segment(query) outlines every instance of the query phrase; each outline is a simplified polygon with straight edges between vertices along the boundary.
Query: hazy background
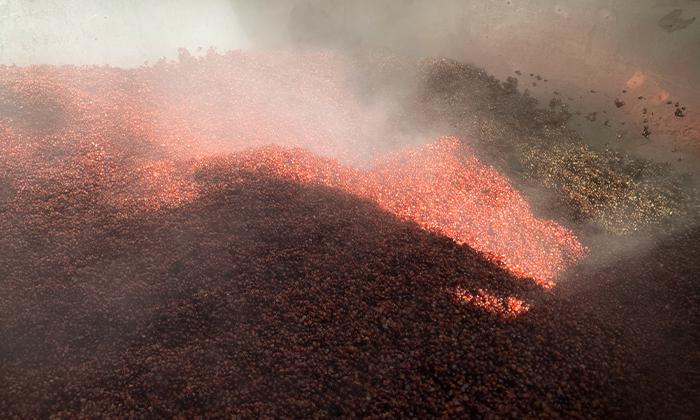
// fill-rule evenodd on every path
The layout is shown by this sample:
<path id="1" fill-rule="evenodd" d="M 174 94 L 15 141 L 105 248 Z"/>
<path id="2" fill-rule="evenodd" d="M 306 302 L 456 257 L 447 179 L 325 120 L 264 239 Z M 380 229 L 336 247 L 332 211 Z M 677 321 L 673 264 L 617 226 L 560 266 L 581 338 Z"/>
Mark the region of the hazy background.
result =
<path id="1" fill-rule="evenodd" d="M 420 55 L 442 55 L 469 61 L 480 61 L 494 72 L 506 74 L 511 70 L 537 66 L 539 71 L 554 73 L 566 81 L 595 82 L 604 74 L 612 72 L 621 79 L 629 75 L 617 73 L 625 66 L 643 68 L 672 87 L 689 88 L 700 79 L 700 23 L 691 20 L 700 15 L 700 0 L 542 0 L 534 2 L 526 0 L 353 0 L 269 0 L 265 1 L 231 0 L 0 0 L 0 61 L 5 64 L 52 63 L 138 65 L 145 60 L 175 55 L 178 47 L 192 48 L 214 46 L 222 50 L 263 45 L 276 46 L 305 42 L 348 47 L 386 47 Z M 678 30 L 670 30 L 659 25 L 659 20 L 675 10 L 680 10 Z"/>
<path id="2" fill-rule="evenodd" d="M 693 110 L 700 109 L 700 13 L 700 0 L 576 0 L 560 1 L 494 0 L 472 1 L 444 0 L 323 0 L 274 0 L 261 7 L 258 1 L 234 0 L 235 9 L 245 33 L 255 44 L 274 47 L 292 44 L 332 46 L 347 49 L 387 49 L 418 56 L 442 56 L 478 65 L 502 80 L 521 70 L 520 85 L 546 104 L 556 90 L 573 99 L 571 105 L 583 115 L 593 112 L 605 112 L 630 121 L 624 129 L 610 129 L 599 124 L 588 124 L 581 118 L 572 124 L 594 147 L 609 145 L 638 153 L 650 159 L 671 162 L 685 170 L 695 168 L 699 162 L 689 159 L 677 162 L 677 150 L 700 154 L 700 121 Z M 643 108 L 655 114 L 651 122 L 653 135 L 648 139 L 642 138 Z M 687 118 L 676 118 L 666 104 L 668 100 L 679 102 L 689 110 Z M 614 106 L 614 99 L 622 94 L 627 89 L 626 107 L 619 109 Z M 548 80 L 532 86 L 531 73 Z"/>
<path id="3" fill-rule="evenodd" d="M 242 48 L 285 48 L 291 45 L 339 48 L 345 50 L 388 49 L 415 56 L 443 56 L 479 65 L 500 78 L 514 75 L 516 69 L 524 74 L 520 85 L 547 104 L 554 91 L 566 92 L 583 116 L 590 112 L 612 112 L 631 120 L 625 131 L 579 121 L 572 124 L 593 145 L 602 146 L 607 144 L 631 150 L 655 160 L 672 161 L 684 170 L 693 169 L 699 164 L 691 158 L 677 163 L 677 150 L 700 157 L 700 120 L 693 111 L 700 107 L 700 0 L 482 0 L 478 1 L 454 0 L 151 0 L 0 0 L 0 64 L 108 64 L 120 66 L 137 66 L 164 56 L 174 59 L 180 46 L 193 52 L 213 46 L 220 51 Z M 650 140 L 641 138 L 642 108 L 656 109 Z M 645 96 L 645 102 L 629 101 L 620 111 L 612 104 L 623 88 L 629 91 L 629 97 Z M 688 117 L 679 119 L 664 105 L 667 100 L 677 101 L 688 107 Z M 532 86 L 529 73 L 540 75 L 548 81 Z"/>
<path id="4" fill-rule="evenodd" d="M 120 66 L 137 66 L 148 60 L 152 61 L 163 56 L 176 57 L 178 48 L 183 47 L 194 51 L 199 47 L 215 46 L 222 50 L 242 48 L 248 45 L 230 1 L 223 0 L 0 0 L 0 63 L 21 65 L 32 64 L 108 64 Z"/>

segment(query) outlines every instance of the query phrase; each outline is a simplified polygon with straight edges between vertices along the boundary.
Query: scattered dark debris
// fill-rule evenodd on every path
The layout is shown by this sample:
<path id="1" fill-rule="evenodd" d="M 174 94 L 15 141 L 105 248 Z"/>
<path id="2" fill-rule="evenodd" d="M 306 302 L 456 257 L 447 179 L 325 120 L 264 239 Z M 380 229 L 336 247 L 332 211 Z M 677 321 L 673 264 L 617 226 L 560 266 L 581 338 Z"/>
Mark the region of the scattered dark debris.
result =
<path id="1" fill-rule="evenodd" d="M 622 100 L 618 98 L 617 97 L 614 101 L 616 107 L 619 108 L 623 107 L 625 105 L 625 101 Z"/>
<path id="2" fill-rule="evenodd" d="M 643 137 L 648 138 L 652 133 L 649 128 L 648 125 L 644 125 L 643 129 L 642 134 Z"/>
<path id="3" fill-rule="evenodd" d="M 597 118 L 597 112 L 591 112 L 585 116 L 586 119 L 591 122 L 595 122 Z"/>
<path id="4" fill-rule="evenodd" d="M 683 110 L 684 109 L 679 108 L 676 108 L 674 115 L 677 117 L 681 118 L 686 116 L 686 115 Z"/>

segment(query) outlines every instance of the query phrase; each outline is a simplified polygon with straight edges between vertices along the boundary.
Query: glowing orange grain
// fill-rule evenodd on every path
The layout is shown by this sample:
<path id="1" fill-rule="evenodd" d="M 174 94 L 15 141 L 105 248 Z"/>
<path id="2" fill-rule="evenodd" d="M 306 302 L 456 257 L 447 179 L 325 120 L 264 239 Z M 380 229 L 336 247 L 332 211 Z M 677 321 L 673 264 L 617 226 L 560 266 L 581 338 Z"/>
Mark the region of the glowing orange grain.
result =
<path id="1" fill-rule="evenodd" d="M 541 286 L 549 286 L 556 276 L 586 253 L 572 232 L 553 222 L 535 217 L 523 197 L 496 169 L 480 161 L 463 140 L 446 137 L 424 146 L 384 153 L 378 149 L 377 119 L 358 102 L 344 79 L 342 59 L 329 53 L 235 53 L 222 55 L 211 54 L 204 58 L 185 57 L 177 63 L 161 62 L 153 66 L 127 70 L 98 67 L 48 67 L 28 68 L 0 67 L 4 104 L 46 110 L 51 124 L 39 132 L 17 122 L 23 120 L 23 114 L 0 119 L 5 165 L 24 165 L 32 177 L 20 181 L 19 190 L 50 180 L 59 180 L 69 192 L 98 190 L 100 195 L 123 214 L 153 211 L 190 203 L 204 192 L 194 179 L 197 171 L 222 161 L 241 170 L 258 171 L 300 183 L 314 183 L 339 189 L 373 201 L 386 211 L 473 248 L 518 276 L 534 278 Z M 55 164 L 48 166 L 32 157 L 43 153 L 56 154 Z M 371 164 L 366 164 L 366 156 L 375 156 Z"/>
<path id="2" fill-rule="evenodd" d="M 585 250 L 572 232 L 550 221 L 535 217 L 524 199 L 496 169 L 482 163 L 457 138 L 444 138 L 432 144 L 385 156 L 366 169 L 355 169 L 330 159 L 323 159 L 301 149 L 289 149 L 278 147 L 265 147 L 228 156 L 222 160 L 226 166 L 248 171 L 262 171 L 267 175 L 303 183 L 313 183 L 335 188 L 372 200 L 384 209 L 405 220 L 413 221 L 424 228 L 449 237 L 457 242 L 469 245 L 518 276 L 534 278 L 542 286 L 549 287 L 556 276 L 584 255 Z"/>
<path id="3" fill-rule="evenodd" d="M 501 297 L 497 296 L 482 289 L 478 289 L 475 293 L 470 293 L 458 287 L 453 293 L 455 300 L 460 303 L 469 305 L 483 310 L 495 316 L 505 319 L 513 319 L 527 312 L 531 307 L 522 300 L 513 296 Z"/>

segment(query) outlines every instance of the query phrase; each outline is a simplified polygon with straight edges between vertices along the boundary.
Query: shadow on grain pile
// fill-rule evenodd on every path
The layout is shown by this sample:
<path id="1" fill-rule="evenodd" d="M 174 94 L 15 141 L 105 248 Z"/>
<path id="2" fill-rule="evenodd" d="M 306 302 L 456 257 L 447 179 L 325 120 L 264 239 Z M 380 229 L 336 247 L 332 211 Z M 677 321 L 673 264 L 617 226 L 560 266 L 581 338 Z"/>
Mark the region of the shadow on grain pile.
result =
<path id="1" fill-rule="evenodd" d="M 395 218 L 371 203 L 329 188 L 306 186 L 252 172 L 218 167 L 197 173 L 198 182 L 219 187 L 181 207 L 159 210 L 123 222 L 112 218 L 104 207 L 100 219 L 78 212 L 40 216 L 68 235 L 29 234 L 41 240 L 20 253 L 5 252 L 3 291 L 16 311 L 4 306 L 2 323 L 0 409 L 3 415 L 113 415 L 131 413 L 164 415 L 210 413 L 246 415 L 393 415 L 571 413 L 605 414 L 620 409 L 621 390 L 613 371 L 621 370 L 619 350 L 608 345 L 616 332 L 605 328 L 594 315 L 572 312 L 568 305 L 528 281 L 515 279 L 470 249 Z M 489 297 L 476 306 L 456 298 L 455 290 Z M 531 310 L 513 315 L 509 311 L 509 297 L 525 300 Z M 72 209 L 93 209 L 74 201 Z"/>
<path id="2" fill-rule="evenodd" d="M 621 340 L 629 349 L 630 377 L 638 377 L 631 397 L 636 415 L 646 418 L 658 418 L 661 414 L 676 418 L 692 418 L 700 407 L 700 399 L 696 391 L 700 385 L 697 367 L 700 362 L 698 346 L 700 342 L 700 290 L 697 283 L 697 274 L 700 270 L 700 229 L 695 227 L 667 237 L 638 252 L 628 253 L 614 260 L 584 264 L 569 271 L 558 287 L 560 295 L 570 297 L 573 305 L 584 306 L 605 318 L 608 325 L 622 332 Z"/>

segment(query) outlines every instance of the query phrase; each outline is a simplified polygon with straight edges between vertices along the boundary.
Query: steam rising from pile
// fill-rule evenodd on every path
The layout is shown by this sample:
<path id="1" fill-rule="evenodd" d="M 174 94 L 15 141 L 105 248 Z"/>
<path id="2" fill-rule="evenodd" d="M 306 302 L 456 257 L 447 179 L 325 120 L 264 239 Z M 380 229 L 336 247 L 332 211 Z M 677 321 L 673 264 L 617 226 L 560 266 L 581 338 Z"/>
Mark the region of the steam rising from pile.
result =
<path id="1" fill-rule="evenodd" d="M 177 63 L 160 62 L 153 66 L 127 71 L 105 68 L 53 68 L 5 69 L 4 106 L 15 107 L 16 115 L 6 122 L 10 126 L 19 121 L 20 133 L 7 132 L 8 166 L 17 165 L 45 182 L 62 180 L 67 190 L 77 188 L 74 177 L 90 173 L 90 182 L 102 184 L 102 200 L 129 217 L 135 212 L 180 206 L 200 196 L 193 174 L 211 162 L 206 157 L 271 145 L 303 148 L 340 161 L 324 160 L 296 149 L 277 149 L 237 154 L 232 158 L 252 170 L 264 170 L 276 177 L 337 188 L 373 201 L 397 216 L 476 248 L 514 273 L 547 284 L 585 252 L 571 231 L 534 216 L 525 200 L 496 170 L 481 162 L 470 148 L 454 137 L 424 147 L 386 154 L 388 145 L 381 138 L 398 136 L 398 130 L 358 101 L 344 72 L 348 65 L 341 56 L 328 53 L 232 53 L 221 55 L 212 52 L 205 58 L 196 59 L 183 50 Z M 39 187 L 37 183 L 17 177 L 14 188 L 20 193 Z M 58 159 L 53 166 L 31 168 L 32 163 L 43 165 L 35 156 L 55 155 Z M 36 113 L 55 108 L 53 121 Z M 176 164 L 189 156 L 195 163 Z M 35 110 L 30 119 L 23 113 L 25 109 Z M 125 163 L 131 170 L 123 174 Z"/>

